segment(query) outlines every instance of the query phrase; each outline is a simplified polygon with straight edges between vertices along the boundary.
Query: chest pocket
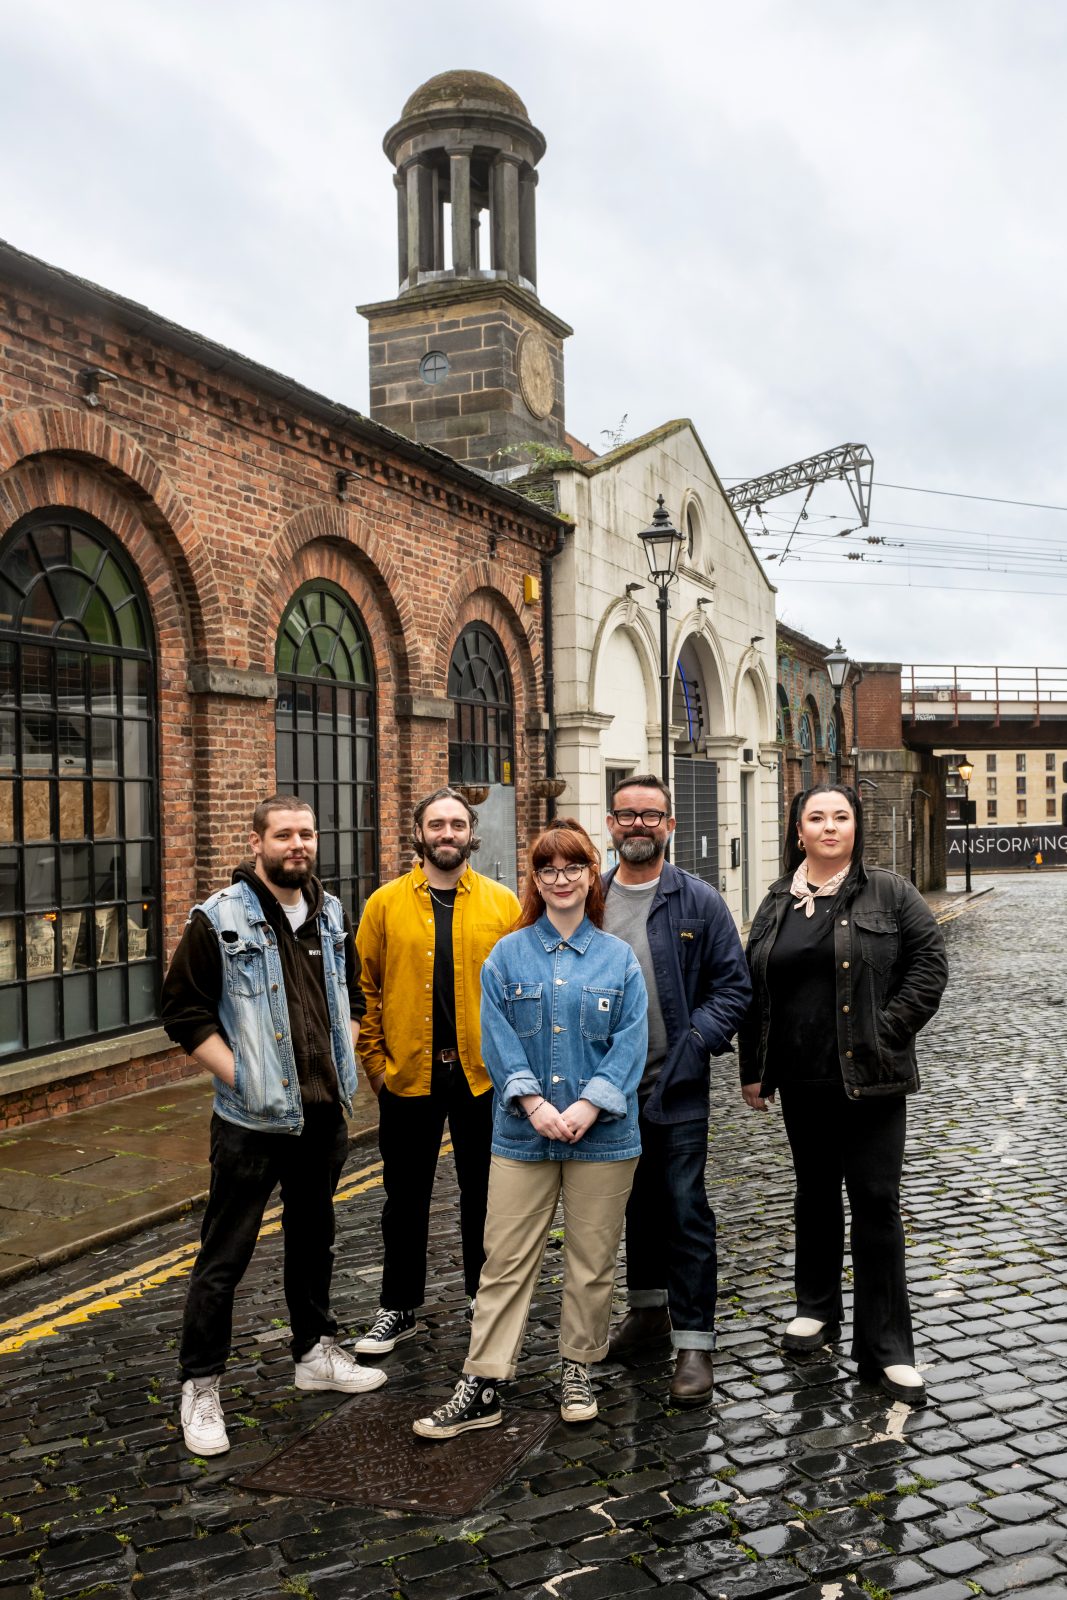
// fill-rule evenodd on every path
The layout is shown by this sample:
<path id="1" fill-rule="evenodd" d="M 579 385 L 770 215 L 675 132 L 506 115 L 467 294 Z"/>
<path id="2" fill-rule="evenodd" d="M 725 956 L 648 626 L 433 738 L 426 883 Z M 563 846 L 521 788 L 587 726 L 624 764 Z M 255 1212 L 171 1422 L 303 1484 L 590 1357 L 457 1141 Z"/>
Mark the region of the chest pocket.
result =
<path id="1" fill-rule="evenodd" d="M 614 989 L 585 986 L 582 993 L 580 1020 L 581 1031 L 584 1037 L 596 1040 L 606 1040 L 611 1034 L 618 1021 L 622 1009 L 623 991 Z"/>
<path id="2" fill-rule="evenodd" d="M 474 924 L 472 935 L 474 958 L 479 966 L 485 961 L 506 930 L 500 923 L 489 923 L 484 922 Z"/>
<path id="3" fill-rule="evenodd" d="M 528 1038 L 539 1032 L 542 1026 L 542 985 L 507 982 L 505 986 L 505 1002 L 509 1021 L 518 1038 Z"/>
<path id="4" fill-rule="evenodd" d="M 680 921 L 677 926 L 677 948 L 680 961 L 683 967 L 689 967 L 693 962 L 698 960 L 702 949 L 705 923 L 703 919 L 689 919 Z"/>
<path id="5" fill-rule="evenodd" d="M 332 943 L 335 970 L 338 982 L 347 989 L 347 972 L 345 956 L 346 935 L 343 930 L 335 933 L 332 929 L 327 932 L 326 936 Z"/>
<path id="6" fill-rule="evenodd" d="M 222 937 L 222 944 L 227 987 L 232 996 L 253 997 L 263 994 L 265 987 L 265 958 L 263 946 L 256 941 Z"/>
<path id="7" fill-rule="evenodd" d="M 860 952 L 865 963 L 880 973 L 886 972 L 896 963 L 899 951 L 899 933 L 895 918 L 885 913 L 865 910 L 854 911 L 852 917 L 853 924 L 859 930 Z"/>

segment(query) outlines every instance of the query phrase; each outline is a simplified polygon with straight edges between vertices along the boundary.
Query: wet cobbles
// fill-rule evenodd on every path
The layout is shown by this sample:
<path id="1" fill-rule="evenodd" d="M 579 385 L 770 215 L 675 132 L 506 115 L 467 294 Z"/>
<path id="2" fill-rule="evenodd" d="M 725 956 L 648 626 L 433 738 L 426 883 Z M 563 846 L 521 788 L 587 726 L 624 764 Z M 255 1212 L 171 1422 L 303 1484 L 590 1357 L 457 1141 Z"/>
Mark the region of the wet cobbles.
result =
<path id="1" fill-rule="evenodd" d="M 298 1395 L 291 1383 L 277 1235 L 263 1241 L 238 1300 L 234 1356 L 223 1384 L 232 1453 L 216 1461 L 189 1460 L 177 1429 L 176 1340 L 187 1279 L 179 1275 L 0 1360 L 0 1597 L 53 1600 L 87 1594 L 145 1600 L 312 1595 L 318 1600 L 552 1595 L 561 1600 L 652 1594 L 666 1600 L 795 1596 L 808 1600 L 968 1600 L 975 1594 L 1067 1600 L 1067 1013 L 1067 874 L 1006 879 L 945 928 L 953 976 L 942 1012 L 919 1042 L 924 1092 L 912 1100 L 903 1200 L 918 1356 L 931 1404 L 914 1414 L 857 1381 L 843 1342 L 806 1360 L 783 1360 L 775 1338 L 791 1314 L 791 1170 L 779 1116 L 745 1112 L 727 1059 L 715 1088 L 708 1181 L 720 1222 L 721 1280 L 716 1404 L 702 1411 L 671 1410 L 667 1356 L 597 1369 L 601 1416 L 576 1428 L 557 1423 L 540 1449 L 464 1521 L 254 1495 L 231 1484 L 334 1408 L 331 1395 Z M 454 1179 L 444 1160 L 432 1220 L 432 1283 L 421 1334 L 385 1359 L 393 1392 L 410 1394 L 412 1416 L 448 1395 L 466 1349 Z M 376 1308 L 380 1189 L 372 1187 L 339 1207 L 335 1306 L 346 1327 L 359 1331 Z M 188 1218 L 20 1285 L 4 1299 L 7 1318 L 169 1254 L 196 1236 Z M 562 1254 L 551 1249 L 535 1299 L 524 1360 L 506 1399 L 548 1409 L 559 1404 L 555 1346 Z M 366 1149 L 351 1156 L 349 1174 L 376 1160 Z"/>

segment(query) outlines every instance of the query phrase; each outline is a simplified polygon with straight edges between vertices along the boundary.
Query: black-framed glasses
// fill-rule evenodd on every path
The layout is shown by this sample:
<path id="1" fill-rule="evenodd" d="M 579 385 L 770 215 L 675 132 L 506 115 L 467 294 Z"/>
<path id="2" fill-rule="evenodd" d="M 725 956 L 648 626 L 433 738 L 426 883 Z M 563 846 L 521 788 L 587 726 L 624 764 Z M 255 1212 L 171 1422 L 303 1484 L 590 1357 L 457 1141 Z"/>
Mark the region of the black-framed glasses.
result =
<path id="1" fill-rule="evenodd" d="M 580 878 L 588 863 L 571 862 L 560 868 L 546 866 L 536 869 L 535 874 L 539 881 L 548 886 L 555 885 L 561 876 L 568 882 L 574 883 Z"/>
<path id="2" fill-rule="evenodd" d="M 627 808 L 612 811 L 611 815 L 620 826 L 631 826 L 639 819 L 643 825 L 651 827 L 657 826 L 667 818 L 668 814 L 661 810 L 645 810 L 640 812 Z"/>

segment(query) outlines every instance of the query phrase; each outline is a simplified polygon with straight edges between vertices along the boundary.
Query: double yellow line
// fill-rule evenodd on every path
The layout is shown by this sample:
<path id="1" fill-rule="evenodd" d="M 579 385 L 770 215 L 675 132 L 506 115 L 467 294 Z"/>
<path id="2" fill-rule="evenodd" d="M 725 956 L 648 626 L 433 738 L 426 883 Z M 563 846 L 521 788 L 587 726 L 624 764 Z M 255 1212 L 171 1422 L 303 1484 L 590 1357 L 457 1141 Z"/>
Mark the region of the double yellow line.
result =
<path id="1" fill-rule="evenodd" d="M 0 1354 L 14 1353 L 30 1343 L 50 1337 L 106 1311 L 118 1309 L 127 1301 L 139 1298 L 156 1287 L 190 1272 L 199 1248 L 199 1242 L 192 1242 L 117 1275 L 69 1294 L 0 1323 Z M 335 1203 L 344 1203 L 382 1184 L 382 1164 L 380 1160 L 355 1172 L 342 1181 L 335 1195 Z M 276 1206 L 265 1212 L 259 1239 L 280 1231 L 282 1207 Z M 452 1147 L 448 1141 L 442 1145 L 442 1153 L 448 1153 Z"/>

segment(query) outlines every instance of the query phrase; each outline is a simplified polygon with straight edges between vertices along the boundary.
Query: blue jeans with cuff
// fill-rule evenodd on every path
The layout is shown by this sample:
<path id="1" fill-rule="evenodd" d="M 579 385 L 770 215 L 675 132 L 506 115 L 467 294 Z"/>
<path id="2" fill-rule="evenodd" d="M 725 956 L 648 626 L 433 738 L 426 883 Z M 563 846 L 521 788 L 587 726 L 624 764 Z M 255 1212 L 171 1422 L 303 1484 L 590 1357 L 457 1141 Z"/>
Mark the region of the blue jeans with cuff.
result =
<path id="1" fill-rule="evenodd" d="M 716 1222 L 706 1193 L 705 1172 L 708 1154 L 708 1122 L 706 1117 L 673 1124 L 653 1122 L 640 1115 L 642 1149 L 626 1214 L 627 1296 L 631 1308 L 669 1307 L 674 1349 L 715 1349 L 714 1321 L 717 1291 Z"/>

